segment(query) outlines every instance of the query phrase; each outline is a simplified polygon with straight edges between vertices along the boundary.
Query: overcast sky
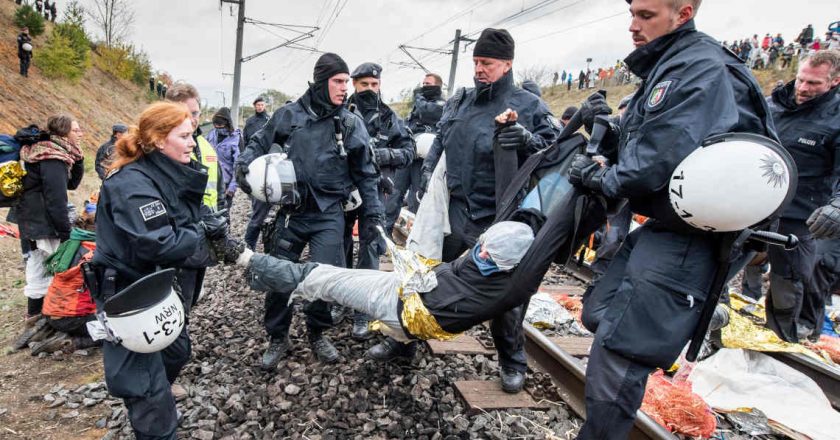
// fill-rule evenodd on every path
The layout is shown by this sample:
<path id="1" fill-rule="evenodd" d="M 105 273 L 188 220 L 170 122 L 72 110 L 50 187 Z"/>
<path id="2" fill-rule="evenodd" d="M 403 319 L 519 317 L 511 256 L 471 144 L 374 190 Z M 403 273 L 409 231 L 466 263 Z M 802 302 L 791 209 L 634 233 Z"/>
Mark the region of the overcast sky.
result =
<path id="1" fill-rule="evenodd" d="M 516 41 L 515 70 L 544 66 L 552 71 L 577 70 L 586 66 L 586 58 L 591 57 L 593 67 L 611 64 L 631 52 L 628 5 L 621 0 L 246 0 L 246 17 L 262 22 L 320 27 L 312 37 L 299 43 L 308 47 L 339 53 L 352 69 L 362 62 L 373 61 L 383 65 L 382 86 L 386 101 L 395 98 L 401 90 L 415 86 L 422 81 L 423 71 L 398 65 L 412 60 L 397 48 L 401 44 L 449 51 L 456 29 L 461 29 L 465 35 L 476 35 L 485 27 L 507 27 Z M 144 0 L 131 2 L 136 9 L 136 19 L 129 39 L 149 54 L 155 69 L 168 71 L 174 78 L 194 83 L 210 105 L 221 105 L 223 96 L 229 106 L 231 97 L 237 6 L 215 0 Z M 823 36 L 828 24 L 840 19 L 838 0 L 704 0 L 696 20 L 699 29 L 720 40 L 729 40 L 780 32 L 786 40 L 792 40 L 806 24 L 813 24 L 819 37 Z M 282 47 L 243 64 L 242 101 L 249 103 L 263 90 L 273 88 L 298 97 L 305 89 L 318 53 Z M 249 56 L 277 45 L 297 34 L 285 29 L 261 24 L 245 24 L 243 56 Z M 450 55 L 411 50 L 424 66 L 448 79 L 451 59 Z M 472 86 L 471 45 L 460 56 L 455 86 Z M 536 5 L 532 12 L 504 19 Z"/>

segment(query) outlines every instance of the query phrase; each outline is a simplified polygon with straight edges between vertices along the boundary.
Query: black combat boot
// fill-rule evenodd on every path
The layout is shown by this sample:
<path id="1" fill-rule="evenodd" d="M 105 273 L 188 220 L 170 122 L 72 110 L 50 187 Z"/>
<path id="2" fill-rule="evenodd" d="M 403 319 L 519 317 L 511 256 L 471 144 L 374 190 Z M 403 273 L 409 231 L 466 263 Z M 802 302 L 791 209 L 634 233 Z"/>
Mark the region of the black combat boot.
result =
<path id="1" fill-rule="evenodd" d="M 353 339 L 361 341 L 369 339 L 373 336 L 368 327 L 369 323 L 369 319 L 366 314 L 358 313 L 354 317 L 352 331 L 351 335 Z"/>
<path id="2" fill-rule="evenodd" d="M 513 394 L 520 392 L 524 386 L 525 375 L 524 373 L 508 367 L 503 366 L 500 373 L 501 377 L 501 384 L 503 391 Z"/>
<path id="3" fill-rule="evenodd" d="M 413 341 L 406 344 L 398 341 L 388 336 L 383 342 L 372 347 L 367 351 L 366 356 L 369 358 L 379 361 L 389 361 L 397 359 L 403 359 L 410 360 L 415 356 L 416 350 L 417 342 Z"/>
<path id="4" fill-rule="evenodd" d="M 261 368 L 265 370 L 269 371 L 274 369 L 279 361 L 279 360 L 283 358 L 287 352 L 290 344 L 288 336 L 277 338 L 272 337 L 270 340 L 269 346 L 263 355 Z"/>
<path id="5" fill-rule="evenodd" d="M 322 335 L 318 335 L 310 339 L 311 348 L 321 363 L 333 363 L 337 361 L 340 356 L 337 350 L 330 341 L 329 339 Z"/>

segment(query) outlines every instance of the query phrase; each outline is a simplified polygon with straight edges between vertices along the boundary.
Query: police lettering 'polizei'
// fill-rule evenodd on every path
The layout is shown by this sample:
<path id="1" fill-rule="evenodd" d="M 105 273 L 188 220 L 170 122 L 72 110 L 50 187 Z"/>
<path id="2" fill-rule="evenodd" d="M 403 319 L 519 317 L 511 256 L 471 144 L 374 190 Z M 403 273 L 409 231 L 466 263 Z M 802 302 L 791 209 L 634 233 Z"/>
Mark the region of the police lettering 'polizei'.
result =
<path id="1" fill-rule="evenodd" d="M 641 89 L 634 95 L 621 119 L 619 128 L 614 126 L 605 140 L 619 151 L 611 166 L 602 167 L 585 156 L 575 158 L 570 179 L 575 184 L 614 198 L 628 198 L 632 211 L 652 218 L 645 225 L 629 234 L 604 275 L 584 296 L 583 324 L 596 334 L 587 368 L 586 387 L 587 419 L 580 432 L 579 439 L 626 439 L 643 398 L 647 377 L 656 367 L 669 368 L 694 332 L 715 271 L 717 246 L 714 235 L 659 220 L 653 206 L 667 197 L 668 184 L 675 168 L 709 136 L 730 132 L 755 133 L 775 139 L 775 132 L 759 87 L 746 65 L 712 38 L 696 30 L 693 19 L 701 0 L 633 0 L 630 6 L 632 38 L 636 49 L 624 60 L 631 71 L 643 80 Z M 596 115 L 611 112 L 602 97 L 596 93 L 581 106 L 585 124 L 591 125 Z"/>
<path id="2" fill-rule="evenodd" d="M 416 154 L 415 159 L 409 167 L 397 170 L 395 180 L 395 194 L 386 201 L 386 218 L 389 225 L 393 225 L 400 213 L 405 195 L 408 191 L 406 203 L 409 211 L 416 213 L 419 203 L 418 192 L 421 184 L 423 160 L 429 149 L 423 148 L 421 136 L 427 139 L 438 134 L 437 125 L 442 115 L 445 102 L 443 97 L 441 76 L 435 73 L 427 73 L 424 78 L 421 86 L 414 91 L 414 104 L 406 122 L 416 145 Z"/>
<path id="3" fill-rule="evenodd" d="M 485 29 L 476 43 L 473 54 L 475 69 L 475 88 L 459 90 L 447 103 L 438 126 L 439 132 L 423 165 L 424 181 L 428 181 L 442 154 L 446 152 L 447 185 L 450 191 L 449 218 L 452 234 L 445 237 L 442 256 L 444 261 L 452 261 L 464 251 L 474 246 L 479 235 L 490 226 L 496 213 L 496 173 L 494 161 L 494 149 L 495 117 L 507 109 L 518 111 L 519 122 L 506 127 L 498 133 L 496 140 L 502 148 L 515 153 L 521 163 L 531 154 L 552 144 L 558 136 L 558 130 L 546 105 L 539 97 L 513 85 L 514 40 L 506 30 Z M 517 393 L 522 387 L 527 367 L 523 348 L 524 338 L 521 329 L 524 307 L 512 310 L 493 322 L 491 329 L 500 359 L 503 390 Z M 410 355 L 413 350 L 388 339 L 383 345 L 373 347 L 369 354 L 375 358 L 388 359 L 401 354 Z"/>
<path id="4" fill-rule="evenodd" d="M 354 93 L 348 100 L 349 106 L 361 115 L 371 140 L 371 145 L 376 165 L 380 172 L 379 197 L 384 206 L 391 198 L 395 198 L 395 180 L 397 170 L 408 167 L 414 159 L 414 146 L 408 133 L 399 117 L 382 101 L 380 92 L 382 67 L 375 63 L 368 62 L 360 65 L 351 74 L 354 89 Z M 345 226 L 346 267 L 353 267 L 353 247 L 352 232 L 354 223 L 359 220 L 359 247 L 357 268 L 368 269 L 379 269 L 379 257 L 385 250 L 376 228 L 377 224 L 384 224 L 386 230 L 390 230 L 393 224 L 386 224 L 380 219 L 360 215 L 364 210 L 364 206 L 346 212 Z M 363 313 L 355 313 L 352 336 L 357 339 L 366 339 L 371 335 L 368 329 L 368 319 Z"/>
<path id="5" fill-rule="evenodd" d="M 783 340 L 795 342 L 803 338 L 818 339 L 822 328 L 826 295 L 830 295 L 832 283 L 821 283 L 819 278 L 811 280 L 816 268 L 818 242 L 840 238 L 840 190 L 834 185 L 840 175 L 840 162 L 836 159 L 840 145 L 840 96 L 837 91 L 840 84 L 840 51 L 820 51 L 800 61 L 796 79 L 773 91 L 768 102 L 782 144 L 794 158 L 799 174 L 797 192 L 791 204 L 781 215 L 779 233 L 794 233 L 801 242 L 794 251 L 784 251 L 772 246 L 769 250 L 770 271 L 770 289 L 766 298 L 767 323 Z M 837 266 L 837 260 L 827 262 L 827 266 Z M 834 247 L 836 243 L 825 243 L 821 247 Z"/>
<path id="6" fill-rule="evenodd" d="M 342 206 L 355 186 L 363 199 L 362 216 L 373 225 L 380 224 L 384 213 L 378 192 L 379 176 L 370 147 L 370 138 L 362 120 L 344 106 L 350 75 L 346 64 L 337 54 L 325 53 L 315 64 L 313 80 L 306 92 L 296 101 L 277 110 L 266 125 L 253 136 L 237 162 L 236 175 L 241 189 L 250 194 L 251 188 L 246 179 L 249 164 L 256 158 L 271 152 L 285 152 L 294 164 L 301 200 L 298 206 L 282 206 L 274 222 L 268 250 L 271 255 L 297 260 L 308 243 L 310 260 L 343 267 L 345 263 L 343 240 L 345 222 Z M 263 368 L 272 369 L 288 349 L 288 333 L 293 311 L 288 305 L 289 293 L 272 292 L 266 296 L 264 322 L 271 341 L 263 359 Z M 321 361 L 332 362 L 338 360 L 338 352 L 321 333 L 332 325 L 329 304 L 316 300 L 305 307 L 306 321 L 313 350 Z"/>

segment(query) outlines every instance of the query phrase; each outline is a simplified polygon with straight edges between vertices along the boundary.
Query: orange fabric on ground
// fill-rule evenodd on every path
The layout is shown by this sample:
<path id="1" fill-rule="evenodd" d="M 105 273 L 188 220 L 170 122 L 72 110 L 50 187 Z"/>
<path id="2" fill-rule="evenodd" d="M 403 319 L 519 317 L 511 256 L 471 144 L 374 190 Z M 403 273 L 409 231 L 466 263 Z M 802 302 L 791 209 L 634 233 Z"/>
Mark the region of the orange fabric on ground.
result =
<path id="1" fill-rule="evenodd" d="M 686 381 L 673 383 L 666 378 L 661 370 L 657 371 L 649 377 L 641 409 L 658 423 L 670 431 L 688 435 L 694 437 L 702 437 L 707 438 L 714 434 L 716 427 L 716 417 L 710 408 L 699 395 L 692 392 L 691 383 Z"/>
<path id="2" fill-rule="evenodd" d="M 83 242 L 79 252 L 85 252 L 79 263 L 63 272 L 55 274 L 45 296 L 42 312 L 45 316 L 56 318 L 88 316 L 95 313 L 96 307 L 90 295 L 90 291 L 85 287 L 80 265 L 92 259 L 96 244 L 92 242 Z"/>

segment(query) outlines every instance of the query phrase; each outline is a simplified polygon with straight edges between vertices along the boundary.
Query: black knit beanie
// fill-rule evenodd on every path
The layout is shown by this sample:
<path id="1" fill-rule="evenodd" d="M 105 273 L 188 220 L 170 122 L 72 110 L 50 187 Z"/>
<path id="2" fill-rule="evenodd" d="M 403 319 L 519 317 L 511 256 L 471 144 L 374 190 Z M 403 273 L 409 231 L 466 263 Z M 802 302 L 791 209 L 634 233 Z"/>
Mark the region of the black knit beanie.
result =
<path id="1" fill-rule="evenodd" d="M 508 31 L 504 29 L 500 29 L 486 28 L 481 34 L 475 45 L 473 53 L 473 57 L 483 57 L 504 60 L 514 60 L 514 49 L 515 45 L 512 37 Z"/>
<path id="2" fill-rule="evenodd" d="M 313 79 L 314 83 L 319 83 L 324 82 L 336 74 L 343 73 L 349 74 L 350 72 L 348 67 L 344 60 L 339 55 L 332 53 L 325 53 L 320 56 L 315 65 L 313 75 Z"/>

